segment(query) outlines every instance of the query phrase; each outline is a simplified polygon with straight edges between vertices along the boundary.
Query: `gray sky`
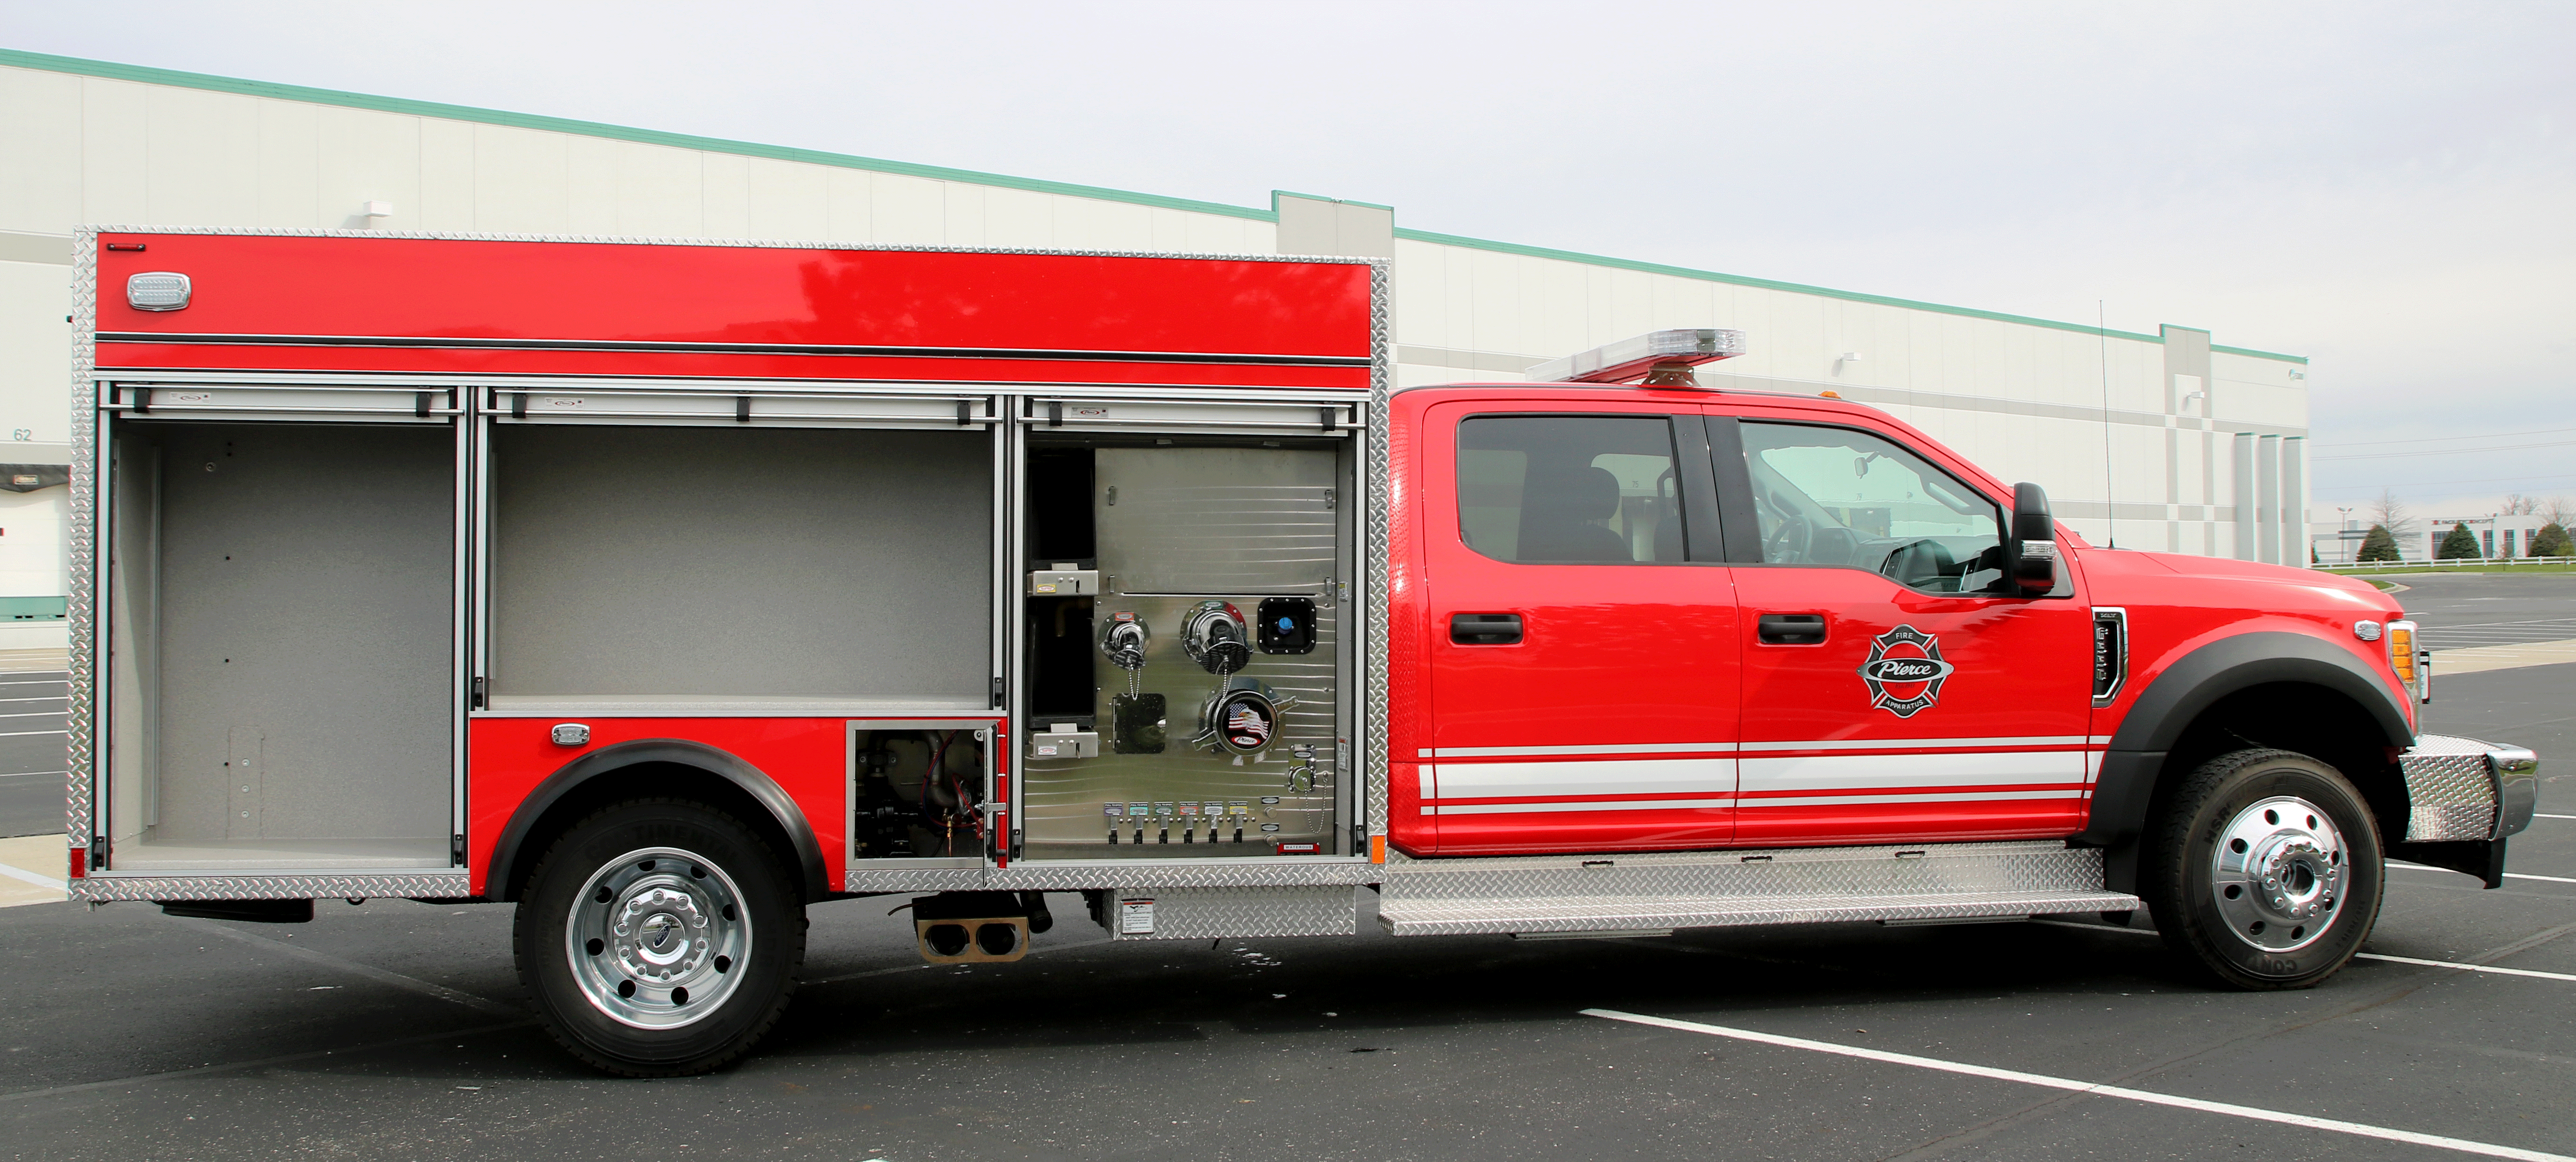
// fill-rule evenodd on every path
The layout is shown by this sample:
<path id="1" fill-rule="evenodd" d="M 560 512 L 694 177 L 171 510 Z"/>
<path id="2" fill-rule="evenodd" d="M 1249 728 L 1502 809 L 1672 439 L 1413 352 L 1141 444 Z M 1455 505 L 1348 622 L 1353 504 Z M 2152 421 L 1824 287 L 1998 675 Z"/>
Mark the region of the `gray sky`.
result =
<path id="1" fill-rule="evenodd" d="M 0 43 L 13 48 L 766 142 L 1257 206 L 1274 187 L 1393 205 L 1405 226 L 2061 319 L 2147 332 L 2164 322 L 2212 329 L 2215 342 L 2311 356 L 2317 501 L 2349 505 L 2392 485 L 2423 515 L 2483 512 L 2507 489 L 2576 497 L 2576 65 L 2576 4 L 1333 4 L 1262 5 L 478 3 L 391 6 L 331 2 L 66 4 L 5 0 Z"/>

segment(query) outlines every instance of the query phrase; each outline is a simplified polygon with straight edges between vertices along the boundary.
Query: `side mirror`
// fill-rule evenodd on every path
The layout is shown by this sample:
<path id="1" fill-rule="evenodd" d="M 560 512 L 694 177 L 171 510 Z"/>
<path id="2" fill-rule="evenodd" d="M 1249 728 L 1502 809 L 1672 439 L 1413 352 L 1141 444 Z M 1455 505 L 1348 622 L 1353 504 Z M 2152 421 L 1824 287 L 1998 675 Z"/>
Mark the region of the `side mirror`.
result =
<path id="1" fill-rule="evenodd" d="M 2056 527 L 2045 492 L 2039 485 L 2025 482 L 2016 485 L 2008 551 L 2013 560 L 2012 573 L 2018 591 L 2025 596 L 2041 596 L 2056 588 L 2059 566 L 2059 552 L 2055 537 Z"/>

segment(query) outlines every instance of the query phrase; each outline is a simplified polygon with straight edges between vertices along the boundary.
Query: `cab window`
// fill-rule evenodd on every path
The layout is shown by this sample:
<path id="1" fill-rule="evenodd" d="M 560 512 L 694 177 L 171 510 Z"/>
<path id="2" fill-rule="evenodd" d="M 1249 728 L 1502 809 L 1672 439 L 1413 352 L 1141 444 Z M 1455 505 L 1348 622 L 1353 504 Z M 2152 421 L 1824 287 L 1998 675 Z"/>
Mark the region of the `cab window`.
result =
<path id="1" fill-rule="evenodd" d="M 1747 421 L 1741 429 L 1765 564 L 1857 567 L 1877 571 L 1907 586 L 1930 592 L 1980 593 L 1999 590 L 2004 580 L 2003 522 L 1999 506 L 1905 448 L 1878 436 L 1848 428 Z"/>
<path id="2" fill-rule="evenodd" d="M 1671 427 L 1668 418 L 1621 416 L 1489 416 L 1468 418 L 1459 425 L 1458 482 L 1460 532 L 1470 548 L 1492 559 L 1517 563 L 1681 563 L 1684 545 Z"/>

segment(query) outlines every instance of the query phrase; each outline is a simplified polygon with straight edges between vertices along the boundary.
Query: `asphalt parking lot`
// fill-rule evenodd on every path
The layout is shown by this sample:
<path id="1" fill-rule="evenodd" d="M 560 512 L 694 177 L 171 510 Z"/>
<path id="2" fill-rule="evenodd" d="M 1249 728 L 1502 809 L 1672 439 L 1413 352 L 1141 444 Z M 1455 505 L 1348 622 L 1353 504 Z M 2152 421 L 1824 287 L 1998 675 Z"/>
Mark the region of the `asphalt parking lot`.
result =
<path id="1" fill-rule="evenodd" d="M 0 837 L 60 832 L 64 826 L 65 718 L 67 677 L 57 658 L 14 664 L 0 660 Z"/>
<path id="2" fill-rule="evenodd" d="M 1728 1157 L 1765 1158 L 2388 1158 L 2576 1156 L 2576 776 L 2550 756 L 2576 756 L 2576 665 L 2547 665 L 2440 678 L 2427 728 L 2532 746 L 2543 754 L 2542 819 L 2514 843 L 2508 886 L 2493 892 L 2451 872 L 2395 869 L 2370 954 L 2318 989 L 2293 993 L 2218 993 L 2193 984 L 2150 934 L 2083 923 L 1717 931 L 1648 939 L 1519 942 L 1498 937 L 1107 944 L 1058 896 L 1059 926 L 1020 964 L 936 969 L 919 966 L 891 901 L 846 901 L 815 908 L 806 987 L 756 1058 L 715 1076 L 664 1082 L 607 1081 L 572 1064 L 520 1014 L 506 907 L 326 903 L 315 924 L 275 927 L 174 919 L 143 905 L 0 909 L 12 1003 L 0 1015 L 0 1103 L 20 1157 L 683 1157 L 1337 1159 Z M 2576 613 L 2576 578 L 2407 578 L 2409 612 L 2430 624 L 2553 620 Z"/>

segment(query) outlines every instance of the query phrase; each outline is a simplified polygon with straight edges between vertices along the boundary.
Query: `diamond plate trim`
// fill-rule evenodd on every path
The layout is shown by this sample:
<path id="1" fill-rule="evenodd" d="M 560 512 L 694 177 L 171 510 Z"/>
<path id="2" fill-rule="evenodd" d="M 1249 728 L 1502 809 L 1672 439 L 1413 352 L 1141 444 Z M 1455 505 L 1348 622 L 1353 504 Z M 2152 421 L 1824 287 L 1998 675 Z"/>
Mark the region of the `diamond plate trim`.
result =
<path id="1" fill-rule="evenodd" d="M 1118 908 L 1105 909 L 1102 923 L 1112 940 L 1124 941 L 1357 935 L 1358 889 L 1353 887 L 1253 887 L 1154 889 L 1121 888 L 1114 894 L 1120 899 L 1150 898 L 1154 903 L 1156 930 L 1153 934 L 1123 934 L 1118 931 Z"/>
<path id="2" fill-rule="evenodd" d="M 1316 863 L 1248 859 L 1233 865 L 1175 863 L 1167 866 L 1124 864 L 1057 864 L 978 869 L 851 869 L 845 873 L 848 892 L 1003 890 L 1075 890 L 1129 888 L 1238 888 L 1312 886 L 1358 886 L 1380 882 L 1379 866 L 1356 860 Z"/>
<path id="3" fill-rule="evenodd" d="M 1388 260 L 1341 256 L 1284 255 L 1252 253 L 1200 253 L 1042 248 L 1006 248 L 885 244 L 847 241 L 550 234 L 253 227 L 94 225 L 76 230 L 75 242 L 94 259 L 94 237 L 100 233 L 243 236 L 377 238 L 517 242 L 550 242 L 622 245 L 689 246 L 744 248 L 857 250 L 1273 262 L 1384 266 Z"/>
<path id="4" fill-rule="evenodd" d="M 1869 899 L 2027 893 L 2099 893 L 2104 882 L 2100 849 L 2069 847 L 2060 841 L 1785 849 L 1638 855 L 1517 857 L 1464 860 L 1410 860 L 1386 865 L 1385 908 L 1480 901 L 1492 908 L 1518 901 L 1526 910 L 1561 900 L 1653 900 L 1740 901 L 1746 908 L 1764 900 L 1782 906 L 1825 897 Z"/>
<path id="5" fill-rule="evenodd" d="M 1891 920 L 1956 919 L 2135 910 L 2143 905 L 2137 897 L 2102 891 L 2079 892 L 1984 893 L 1958 896 L 1912 897 L 1817 897 L 1794 900 L 1770 899 L 1714 900 L 1556 900 L 1518 907 L 1465 902 L 1438 905 L 1381 903 L 1380 923 L 1395 936 L 1639 930 Z"/>
<path id="6" fill-rule="evenodd" d="M 1373 837 L 1386 835 L 1389 796 L 1388 709 L 1389 591 L 1391 562 L 1387 510 L 1390 492 L 1389 433 L 1392 368 L 1390 360 L 1390 324 L 1391 263 L 1383 259 L 1372 262 L 1372 378 L 1369 426 L 1366 435 L 1367 463 L 1365 562 L 1359 573 L 1366 587 L 1364 656 L 1367 660 L 1363 779 L 1366 801 L 1360 808 L 1364 834 Z"/>
<path id="7" fill-rule="evenodd" d="M 2451 736 L 2423 735 L 2399 760 L 2411 806 L 2405 838 L 2409 842 L 2484 841 L 2495 836 L 2501 797 L 2485 742 Z"/>
<path id="8" fill-rule="evenodd" d="M 472 896 L 467 874 L 463 871 L 376 875 L 209 876 L 118 876 L 83 878 L 67 881 L 69 898 L 95 902 L 134 901 L 366 898 L 462 899 Z"/>
<path id="9" fill-rule="evenodd" d="M 97 766 L 103 759 L 94 745 L 95 718 L 97 613 L 95 603 L 99 564 L 96 477 L 100 460 L 95 446 L 99 437 L 94 386 L 97 242 L 94 228 L 75 229 L 71 304 L 73 321 L 70 420 L 69 526 L 67 530 L 68 661 L 66 831 L 71 848 L 91 847 L 96 791 L 105 781 Z"/>
<path id="10" fill-rule="evenodd" d="M 986 889 L 985 869 L 970 868 L 870 869 L 850 869 L 845 872 L 845 890 L 852 893 L 882 893 L 916 891 L 972 891 Z"/>

